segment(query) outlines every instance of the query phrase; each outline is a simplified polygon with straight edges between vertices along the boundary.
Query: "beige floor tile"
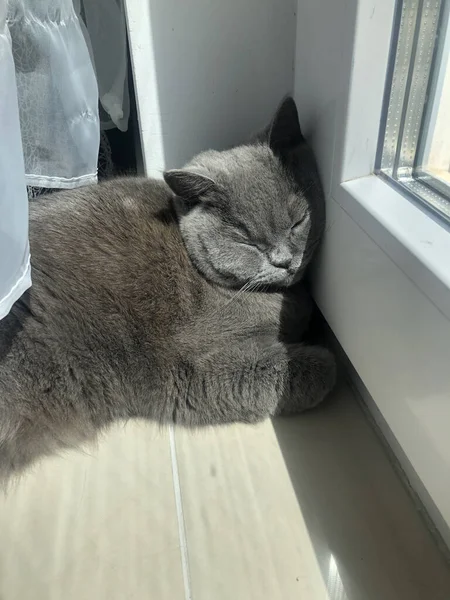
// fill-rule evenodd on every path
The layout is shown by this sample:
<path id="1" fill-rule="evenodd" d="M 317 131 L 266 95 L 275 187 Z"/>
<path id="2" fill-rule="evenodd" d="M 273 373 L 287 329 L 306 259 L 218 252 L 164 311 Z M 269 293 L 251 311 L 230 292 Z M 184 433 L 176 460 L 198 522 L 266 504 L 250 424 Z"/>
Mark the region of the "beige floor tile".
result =
<path id="1" fill-rule="evenodd" d="M 271 423 L 267 422 L 255 427 L 238 426 L 194 433 L 177 431 L 176 441 L 190 568 L 193 600 L 243 600 L 280 599 L 321 600 L 327 597 L 315 556 Z"/>
<path id="2" fill-rule="evenodd" d="M 450 600 L 450 572 L 388 460 L 384 451 L 348 389 L 343 387 L 333 400 L 321 409 L 298 418 L 278 420 L 255 427 L 233 427 L 193 433 L 177 431 L 176 441 L 191 577 L 193 600 L 224 600 L 279 599 L 318 600 L 328 596 L 332 600 Z"/>
<path id="3" fill-rule="evenodd" d="M 450 572 L 348 388 L 344 387 L 325 407 L 302 417 L 263 423 L 256 427 L 237 426 L 193 433 L 180 430 L 175 435 L 186 538 L 179 536 L 168 433 L 146 424 L 133 423 L 113 429 L 95 450 L 47 460 L 0 501 L 0 600 L 186 600 L 438 600 L 450 600 Z M 184 592 L 181 554 L 186 540 L 192 597 Z"/>
<path id="4" fill-rule="evenodd" d="M 61 458 L 45 460 L 32 474 L 25 476 L 6 498 L 0 498 L 0 600 L 115 600 L 132 599 L 173 600 L 184 599 L 184 594 L 168 435 L 160 432 L 153 426 L 138 423 L 113 428 L 91 453 L 70 453 Z"/>

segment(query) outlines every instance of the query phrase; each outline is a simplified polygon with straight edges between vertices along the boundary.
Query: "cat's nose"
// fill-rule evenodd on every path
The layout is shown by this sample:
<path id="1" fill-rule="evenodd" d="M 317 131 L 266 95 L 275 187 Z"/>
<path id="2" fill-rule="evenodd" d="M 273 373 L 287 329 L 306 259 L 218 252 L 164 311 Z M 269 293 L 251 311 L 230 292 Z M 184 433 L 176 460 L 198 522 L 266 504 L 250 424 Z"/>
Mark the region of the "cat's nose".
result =
<path id="1" fill-rule="evenodd" d="M 291 265 L 293 256 L 288 248 L 279 247 L 272 249 L 269 253 L 269 257 L 270 263 L 274 266 L 278 268 L 283 268 L 287 269 Z"/>

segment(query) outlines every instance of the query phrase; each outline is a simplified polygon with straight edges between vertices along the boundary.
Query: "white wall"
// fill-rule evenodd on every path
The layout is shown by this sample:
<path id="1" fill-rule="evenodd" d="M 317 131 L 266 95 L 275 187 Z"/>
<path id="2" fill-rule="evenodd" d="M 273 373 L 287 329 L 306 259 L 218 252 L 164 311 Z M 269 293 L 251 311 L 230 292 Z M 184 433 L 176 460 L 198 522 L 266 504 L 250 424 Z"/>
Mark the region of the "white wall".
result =
<path id="1" fill-rule="evenodd" d="M 373 401 L 371 408 L 392 445 L 413 486 L 449 545 L 450 541 L 450 437 L 447 430 L 450 420 L 450 301 L 450 291 L 439 277 L 446 269 L 433 269 L 433 254 L 446 242 L 448 233 L 419 208 L 373 175 L 395 0 L 299 0 L 296 57 L 295 93 L 302 122 L 316 152 L 327 196 L 327 231 L 315 274 L 315 299 Z M 430 233 L 414 238 L 413 234 L 423 224 Z M 449 256 L 437 253 L 440 265 Z"/>
<path id="2" fill-rule="evenodd" d="M 347 104 L 353 56 L 354 33 L 358 4 L 358 0 L 299 0 L 297 25 L 295 67 L 295 95 L 303 130 L 316 155 L 326 194 L 330 194 L 334 175 L 339 171 L 343 156 L 343 147 L 339 145 L 343 137 L 347 116 Z M 392 4 L 395 0 L 386 0 Z"/>
<path id="3" fill-rule="evenodd" d="M 178 0 L 126 0 L 128 24 L 141 130 L 144 164 L 147 175 L 159 176 L 164 168 L 179 167 L 199 151 L 210 148 L 220 149 L 244 140 L 251 133 L 265 125 L 283 96 L 293 88 L 293 62 L 295 43 L 295 0 L 191 0 L 182 2 Z"/>

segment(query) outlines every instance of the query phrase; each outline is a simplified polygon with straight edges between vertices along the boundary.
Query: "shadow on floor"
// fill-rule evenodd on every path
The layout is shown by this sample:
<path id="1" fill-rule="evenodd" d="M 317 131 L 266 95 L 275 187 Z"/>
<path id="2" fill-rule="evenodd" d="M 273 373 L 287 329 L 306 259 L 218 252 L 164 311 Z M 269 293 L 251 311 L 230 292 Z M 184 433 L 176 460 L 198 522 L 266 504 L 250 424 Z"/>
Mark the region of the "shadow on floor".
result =
<path id="1" fill-rule="evenodd" d="M 321 407 L 297 418 L 276 419 L 273 424 L 283 456 L 317 556 L 324 580 L 330 592 L 330 600 L 448 600 L 450 596 L 450 571 L 414 506 L 412 501 L 389 461 L 381 443 L 365 418 L 352 393 L 345 384 L 340 383 L 332 398 Z"/>

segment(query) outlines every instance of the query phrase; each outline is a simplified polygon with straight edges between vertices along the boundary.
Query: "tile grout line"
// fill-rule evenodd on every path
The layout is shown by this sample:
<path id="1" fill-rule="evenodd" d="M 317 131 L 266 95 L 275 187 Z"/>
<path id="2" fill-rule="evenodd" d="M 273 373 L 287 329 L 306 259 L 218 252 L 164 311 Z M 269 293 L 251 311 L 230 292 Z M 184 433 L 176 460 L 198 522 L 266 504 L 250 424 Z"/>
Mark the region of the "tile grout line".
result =
<path id="1" fill-rule="evenodd" d="M 185 596 L 185 600 L 192 600 L 188 550 L 184 516 L 183 511 L 181 489 L 176 452 L 176 446 L 174 430 L 172 424 L 169 428 L 169 438 L 172 472 L 173 485 L 176 505 L 177 518 L 181 557 L 183 577 Z"/>

